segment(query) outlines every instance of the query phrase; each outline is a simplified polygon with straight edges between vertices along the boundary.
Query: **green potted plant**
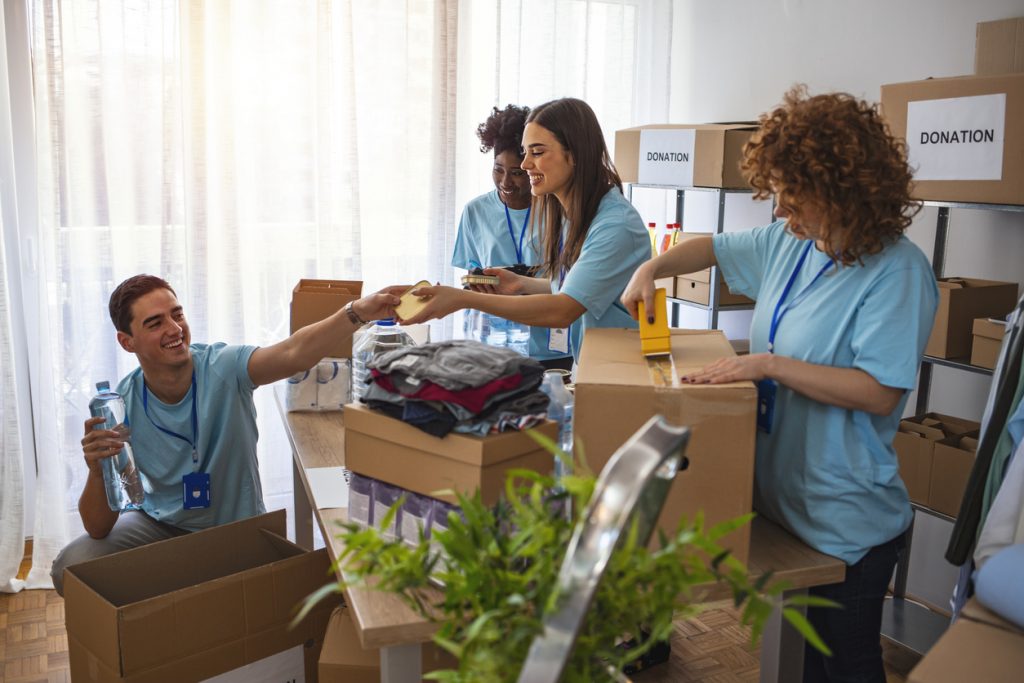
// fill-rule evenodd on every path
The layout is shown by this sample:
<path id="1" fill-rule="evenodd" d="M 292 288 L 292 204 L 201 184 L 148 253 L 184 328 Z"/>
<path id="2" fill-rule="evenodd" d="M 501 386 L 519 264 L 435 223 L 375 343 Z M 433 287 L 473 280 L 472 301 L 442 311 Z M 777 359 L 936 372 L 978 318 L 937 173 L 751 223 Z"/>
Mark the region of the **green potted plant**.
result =
<path id="1" fill-rule="evenodd" d="M 479 497 L 456 494 L 461 513 L 449 515 L 449 527 L 414 547 L 399 540 L 384 538 L 377 529 L 349 523 L 341 526 L 344 551 L 338 560 L 355 586 L 373 576 L 375 589 L 396 593 L 422 616 L 441 622 L 434 641 L 459 660 L 459 669 L 430 672 L 425 678 L 447 682 L 515 681 L 533 639 L 543 630 L 543 618 L 557 600 L 556 579 L 576 524 L 594 492 L 596 479 L 591 472 L 555 479 L 532 471 L 515 470 L 508 473 L 505 502 L 493 508 L 483 504 Z M 810 595 L 781 600 L 784 584 L 770 582 L 770 574 L 750 580 L 747 568 L 718 543 L 722 537 L 750 521 L 752 513 L 706 529 L 701 516 L 682 522 L 673 537 L 660 533 L 657 551 L 638 541 L 635 527 L 619 541 L 578 637 L 563 681 L 608 680 L 655 645 L 670 638 L 674 620 L 698 614 L 704 590 L 717 581 L 728 585 L 755 642 L 775 606 L 781 608 L 783 616 L 818 649 L 829 652 L 796 606 L 832 604 Z M 344 584 L 328 584 L 308 598 L 297 619 L 327 594 L 344 590 Z M 439 582 L 445 586 L 434 603 L 422 589 Z M 566 455 L 540 434 L 532 436 L 560 458 Z M 380 525 L 387 527 L 399 508 L 397 503 Z M 629 637 L 633 647 L 620 646 Z"/>

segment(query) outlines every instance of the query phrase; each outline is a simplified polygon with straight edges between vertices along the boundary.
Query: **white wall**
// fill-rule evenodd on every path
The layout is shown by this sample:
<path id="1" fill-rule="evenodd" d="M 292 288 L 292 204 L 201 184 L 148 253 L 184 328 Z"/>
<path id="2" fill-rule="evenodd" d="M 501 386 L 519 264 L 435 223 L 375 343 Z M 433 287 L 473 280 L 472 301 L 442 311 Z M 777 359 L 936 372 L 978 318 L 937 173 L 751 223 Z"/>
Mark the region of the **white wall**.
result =
<path id="1" fill-rule="evenodd" d="M 751 120 L 778 103 L 785 91 L 795 83 L 807 83 L 812 93 L 843 90 L 873 101 L 878 99 L 881 84 L 973 73 L 975 23 L 1024 15 L 1023 0 L 858 0 L 731 0 L 722 3 L 703 0 L 675 0 L 673 11 L 671 121 L 688 123 Z M 1024 282 L 1024 214 L 954 210 L 951 215 L 945 274 Z M 945 605 L 956 573 L 941 557 L 952 525 L 936 520 L 918 527 L 908 591 L 937 605 Z M 932 409 L 979 420 L 988 388 L 988 378 L 939 367 L 933 372 Z M 909 231 L 910 238 L 931 257 L 937 209 L 925 208 Z"/>

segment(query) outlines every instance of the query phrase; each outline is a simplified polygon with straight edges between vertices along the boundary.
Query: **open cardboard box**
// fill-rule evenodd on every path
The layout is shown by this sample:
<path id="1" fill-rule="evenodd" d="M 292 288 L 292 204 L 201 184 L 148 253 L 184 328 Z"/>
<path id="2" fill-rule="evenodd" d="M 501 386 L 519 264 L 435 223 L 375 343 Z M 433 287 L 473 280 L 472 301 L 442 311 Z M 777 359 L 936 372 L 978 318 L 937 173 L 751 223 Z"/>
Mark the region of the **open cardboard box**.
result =
<path id="1" fill-rule="evenodd" d="M 290 332 L 293 333 L 306 326 L 330 317 L 348 303 L 360 299 L 362 288 L 362 281 L 307 279 L 300 279 L 293 290 L 290 312 Z M 352 358 L 352 337 L 348 336 L 343 339 L 339 338 L 326 355 L 337 358 Z"/>
<path id="2" fill-rule="evenodd" d="M 933 484 L 934 456 L 937 443 L 948 438 L 957 438 L 980 428 L 977 422 L 937 413 L 925 413 L 925 414 L 901 420 L 893 445 L 897 455 L 900 476 L 906 486 L 911 501 L 931 507 L 931 488 Z"/>
<path id="3" fill-rule="evenodd" d="M 228 672 L 236 672 L 236 680 L 265 680 L 268 671 L 279 672 L 282 680 L 304 675 L 307 681 L 316 681 L 317 663 L 328 617 L 340 598 L 326 599 L 292 631 L 288 627 L 297 605 L 312 592 L 330 581 L 327 551 L 308 552 L 285 539 L 285 512 L 281 510 L 125 551 L 69 567 L 65 575 L 65 606 L 71 674 L 75 682 L 162 683 L 166 681 L 200 681 Z"/>
<path id="4" fill-rule="evenodd" d="M 676 387 L 655 387 L 640 348 L 639 331 L 622 329 L 588 329 L 583 341 L 575 388 L 574 438 L 585 454 L 587 465 L 596 473 L 604 467 L 613 453 L 653 415 L 662 414 L 672 423 L 689 426 L 692 430 L 686 453 L 690 467 L 677 475 L 658 521 L 658 528 L 674 536 L 682 516 L 692 520 L 701 509 L 709 526 L 752 511 L 755 436 L 756 390 L 751 381 L 717 385 L 683 385 Z M 672 354 L 679 374 L 702 368 L 716 359 L 736 355 L 721 331 L 671 330 Z M 722 540 L 739 560 L 747 561 L 750 529 L 748 524 Z"/>
<path id="5" fill-rule="evenodd" d="M 495 504 L 504 493 L 506 473 L 509 469 L 528 469 L 549 474 L 553 468 L 553 456 L 525 432 L 508 432 L 481 437 L 453 432 L 442 438 L 432 436 L 413 426 L 375 411 L 361 404 L 348 404 L 345 409 L 345 464 L 351 471 L 412 491 L 452 503 L 457 502 L 453 495 L 438 495 L 439 491 L 450 490 L 471 494 L 478 489 L 485 504 Z M 557 423 L 546 421 L 534 429 L 553 440 L 557 439 Z"/>

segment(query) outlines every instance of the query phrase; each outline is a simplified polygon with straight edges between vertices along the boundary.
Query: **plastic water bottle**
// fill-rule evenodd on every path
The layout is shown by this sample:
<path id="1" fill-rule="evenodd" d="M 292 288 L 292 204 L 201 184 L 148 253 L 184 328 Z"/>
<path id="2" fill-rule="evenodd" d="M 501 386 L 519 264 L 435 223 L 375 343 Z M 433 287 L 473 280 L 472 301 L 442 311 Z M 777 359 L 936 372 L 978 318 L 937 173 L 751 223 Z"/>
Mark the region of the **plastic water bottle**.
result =
<path id="1" fill-rule="evenodd" d="M 144 501 L 144 490 L 130 444 L 125 442 L 121 451 L 117 454 L 100 460 L 108 504 L 111 510 L 138 509 Z M 97 393 L 89 403 L 90 412 L 93 417 L 103 417 L 105 422 L 93 428 L 120 431 L 128 430 L 124 424 L 126 409 L 124 401 L 120 395 L 110 389 L 109 382 L 104 381 L 96 383 Z"/>
<path id="2" fill-rule="evenodd" d="M 360 338 L 353 349 L 352 370 L 352 402 L 358 402 L 365 394 L 368 381 L 372 376 L 367 364 L 376 356 L 391 350 L 415 345 L 410 336 L 392 319 L 378 320 Z"/>
<path id="3" fill-rule="evenodd" d="M 564 385 L 564 371 L 554 370 L 545 371 L 541 389 L 549 398 L 548 418 L 559 424 L 558 445 L 567 457 L 564 461 L 560 458 L 556 458 L 555 465 L 555 480 L 572 473 L 573 429 L 574 397 Z"/>
<path id="4" fill-rule="evenodd" d="M 492 346 L 503 347 L 507 345 L 508 339 L 508 321 L 502 318 L 484 313 L 480 313 L 482 317 L 486 318 L 487 330 L 485 338 L 483 339 L 484 343 Z"/>
<path id="5" fill-rule="evenodd" d="M 510 320 L 507 321 L 508 330 L 507 347 L 524 356 L 529 356 L 530 326 Z"/>

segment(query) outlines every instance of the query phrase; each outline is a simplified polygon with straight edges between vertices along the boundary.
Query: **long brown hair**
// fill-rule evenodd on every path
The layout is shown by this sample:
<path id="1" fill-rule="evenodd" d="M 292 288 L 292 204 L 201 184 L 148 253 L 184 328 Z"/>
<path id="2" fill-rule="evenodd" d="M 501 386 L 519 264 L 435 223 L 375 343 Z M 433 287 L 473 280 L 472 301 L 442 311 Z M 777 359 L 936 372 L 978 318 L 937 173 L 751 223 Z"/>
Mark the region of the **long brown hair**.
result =
<path id="1" fill-rule="evenodd" d="M 534 123 L 551 132 L 573 160 L 574 164 L 568 188 L 568 207 L 563 208 L 557 198 L 550 194 L 534 199 L 534 227 L 542 220 L 543 232 L 544 272 L 550 277 L 572 266 L 579 257 L 585 238 L 603 197 L 613 187 L 622 188 L 622 183 L 611 161 L 597 117 L 586 102 L 574 98 L 563 98 L 545 103 L 533 109 L 527 119 L 527 123 Z M 569 223 L 565 243 L 561 245 L 561 227 L 566 219 Z"/>

